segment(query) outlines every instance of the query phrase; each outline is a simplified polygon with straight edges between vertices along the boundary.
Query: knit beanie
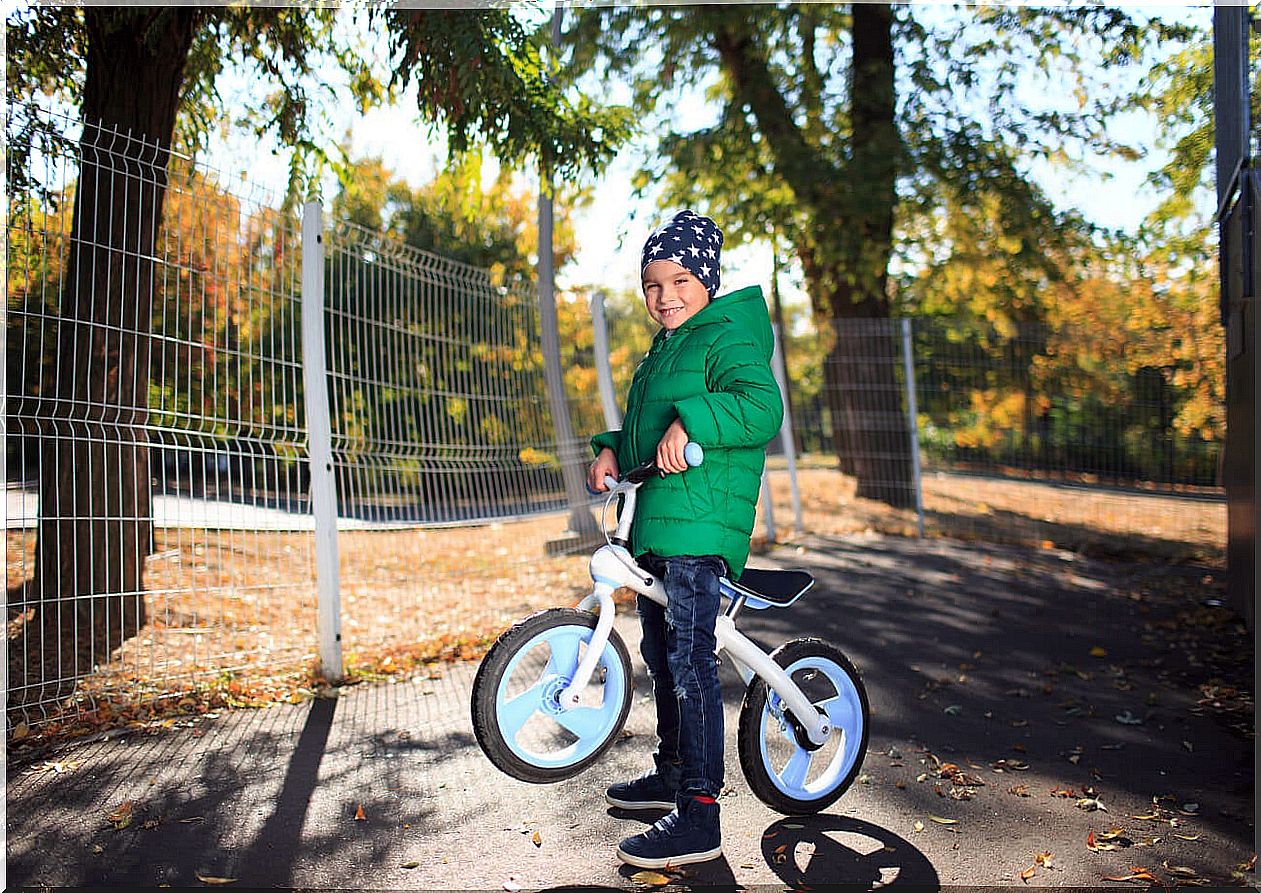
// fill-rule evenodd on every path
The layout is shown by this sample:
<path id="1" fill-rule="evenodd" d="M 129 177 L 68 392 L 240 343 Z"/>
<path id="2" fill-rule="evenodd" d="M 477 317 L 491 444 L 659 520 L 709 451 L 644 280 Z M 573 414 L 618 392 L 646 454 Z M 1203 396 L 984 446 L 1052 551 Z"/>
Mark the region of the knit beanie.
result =
<path id="1" fill-rule="evenodd" d="M 666 260 L 681 265 L 705 286 L 710 298 L 714 297 L 720 285 L 719 257 L 724 235 L 712 219 L 699 215 L 689 209 L 679 211 L 668 221 L 652 233 L 644 245 L 641 261 L 641 277 L 652 262 Z"/>

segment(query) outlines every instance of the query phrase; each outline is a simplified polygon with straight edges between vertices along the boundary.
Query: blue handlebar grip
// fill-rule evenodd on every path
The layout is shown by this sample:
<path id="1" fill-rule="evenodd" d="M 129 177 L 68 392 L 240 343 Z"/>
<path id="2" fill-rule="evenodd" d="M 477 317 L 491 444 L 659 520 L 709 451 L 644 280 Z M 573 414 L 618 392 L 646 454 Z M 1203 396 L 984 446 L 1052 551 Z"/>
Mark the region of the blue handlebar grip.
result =
<path id="1" fill-rule="evenodd" d="M 704 456 L 703 448 L 697 443 L 693 442 L 689 442 L 685 445 L 684 452 L 685 462 L 691 467 L 696 467 L 702 464 Z"/>

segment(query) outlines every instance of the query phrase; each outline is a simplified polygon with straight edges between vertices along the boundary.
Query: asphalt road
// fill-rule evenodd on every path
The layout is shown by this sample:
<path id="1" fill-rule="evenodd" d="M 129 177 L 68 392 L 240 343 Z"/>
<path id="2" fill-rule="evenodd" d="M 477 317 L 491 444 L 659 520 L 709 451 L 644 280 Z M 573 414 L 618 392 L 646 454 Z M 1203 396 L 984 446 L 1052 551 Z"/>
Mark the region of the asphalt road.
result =
<path id="1" fill-rule="evenodd" d="M 746 614 L 741 628 L 767 646 L 804 633 L 830 638 L 860 666 L 873 707 L 872 733 L 861 780 L 828 812 L 805 820 L 781 817 L 753 797 L 740 774 L 733 736 L 740 697 L 737 674 L 724 666 L 728 728 L 727 789 L 721 799 L 725 857 L 670 876 L 671 886 L 779 889 L 833 884 L 958 889 L 982 886 L 1147 887 L 1136 868 L 1169 885 L 1199 877 L 1217 884 L 1252 884 L 1255 874 L 1231 875 L 1254 854 L 1253 643 L 1221 608 L 1203 608 L 1201 599 L 1220 595 L 1220 581 L 1203 568 L 1147 566 L 971 543 L 860 536 L 815 538 L 756 559 L 760 566 L 806 566 L 820 579 L 817 587 L 789 610 Z M 440 677 L 352 687 L 302 705 L 227 712 L 162 731 L 135 731 L 8 763 L 7 882 L 12 886 L 228 886 L 237 888 L 530 890 L 570 886 L 644 890 L 646 878 L 614 858 L 615 843 L 660 814 L 622 814 L 602 802 L 605 785 L 646 769 L 654 741 L 635 618 L 629 612 L 617 622 L 635 657 L 638 690 L 626 734 L 600 763 L 572 780 L 544 787 L 518 782 L 497 772 L 476 747 L 467 712 L 475 664 L 454 665 Z"/>

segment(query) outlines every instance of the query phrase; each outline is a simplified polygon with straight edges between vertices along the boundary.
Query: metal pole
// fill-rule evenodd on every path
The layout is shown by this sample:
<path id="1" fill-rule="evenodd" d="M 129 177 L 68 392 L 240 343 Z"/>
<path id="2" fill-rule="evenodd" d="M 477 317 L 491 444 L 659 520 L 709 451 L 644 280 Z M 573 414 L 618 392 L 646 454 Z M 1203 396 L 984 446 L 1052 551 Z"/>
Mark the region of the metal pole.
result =
<path id="1" fill-rule="evenodd" d="M 322 238 L 322 208 L 318 201 L 304 204 L 302 271 L 302 323 L 303 367 L 310 476 L 310 494 L 315 526 L 315 548 L 318 600 L 317 627 L 321 673 L 329 683 L 337 684 L 343 677 L 340 620 L 339 559 L 337 533 L 338 506 L 334 475 L 326 371 L 327 367 L 324 334 L 324 254 Z"/>
<path id="2" fill-rule="evenodd" d="M 596 366 L 598 387 L 607 431 L 617 430 L 621 428 L 621 417 L 616 398 L 609 356 L 609 345 L 603 292 L 598 290 L 591 295 L 591 316 L 592 320 L 594 361 Z"/>
<path id="3" fill-rule="evenodd" d="M 801 499 L 796 465 L 795 440 L 789 395 L 788 381 L 781 346 L 782 333 L 778 324 L 772 324 L 774 347 L 772 362 L 773 371 L 780 389 L 784 405 L 784 414 L 780 433 L 782 445 L 787 462 L 795 524 L 795 535 L 800 536 L 804 531 Z"/>
<path id="4" fill-rule="evenodd" d="M 922 490 L 922 481 L 919 446 L 917 418 L 918 414 L 912 349 L 911 322 L 909 318 L 901 318 L 901 334 L 907 398 L 907 409 L 908 429 L 911 441 L 911 455 L 917 519 L 918 536 L 922 538 L 925 532 Z"/>
<path id="5" fill-rule="evenodd" d="M 590 509 L 582 469 L 583 453 L 574 448 L 575 440 L 564 390 L 563 374 L 561 369 L 555 298 L 553 236 L 554 227 L 552 186 L 548 166 L 544 164 L 540 173 L 538 272 L 539 306 L 545 378 L 557 447 L 557 456 L 570 509 L 568 534 L 577 537 L 576 547 L 587 538 L 601 535 Z M 562 8 L 557 4 L 552 19 L 552 47 L 559 44 Z"/>
<path id="6" fill-rule="evenodd" d="M 777 530 L 774 518 L 773 502 L 767 469 L 764 464 L 761 480 L 761 492 L 762 498 L 765 530 L 768 544 L 774 544 L 777 539 Z"/>

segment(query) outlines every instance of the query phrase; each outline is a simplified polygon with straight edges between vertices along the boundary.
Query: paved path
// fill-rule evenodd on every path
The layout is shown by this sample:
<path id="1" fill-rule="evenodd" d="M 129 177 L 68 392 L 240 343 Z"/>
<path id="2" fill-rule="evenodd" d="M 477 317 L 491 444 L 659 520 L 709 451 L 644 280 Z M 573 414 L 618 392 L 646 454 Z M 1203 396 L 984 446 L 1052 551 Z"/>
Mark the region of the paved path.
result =
<path id="1" fill-rule="evenodd" d="M 1140 886 L 1104 878 L 1129 876 L 1138 865 L 1170 885 L 1184 872 L 1222 883 L 1254 853 L 1254 751 L 1227 694 L 1205 705 L 1200 684 L 1225 671 L 1251 682 L 1253 665 L 1230 660 L 1243 638 L 1228 636 L 1198 600 L 1220 592 L 1202 583 L 1203 569 L 1168 568 L 1164 577 L 1187 583 L 1145 595 L 1133 591 L 1144 567 L 994 546 L 875 537 L 804 539 L 802 550 L 780 549 L 757 564 L 808 567 L 820 578 L 817 588 L 790 610 L 747 615 L 744 628 L 764 644 L 806 633 L 830 638 L 851 655 L 865 676 L 875 717 L 862 780 L 825 815 L 787 820 L 756 801 L 740 775 L 731 734 L 723 815 L 725 857 L 674 877 L 674 885 L 784 889 L 785 885 L 1026 886 L 1021 877 L 1041 852 L 1052 856 L 1027 878 L 1027 886 Z M 467 715 L 474 664 L 462 664 L 438 678 L 348 688 L 337 697 L 257 711 L 233 711 L 163 732 L 134 732 L 69 747 L 8 768 L 8 883 L 15 886 L 201 886 L 231 877 L 234 887 L 516 890 L 576 885 L 643 889 L 612 853 L 618 839 L 643 827 L 643 818 L 605 808 L 601 792 L 609 782 L 644 771 L 652 748 L 651 705 L 639 694 L 624 737 L 597 766 L 565 784 L 532 787 L 499 774 L 477 749 Z M 724 666 L 729 732 L 735 725 L 740 695 L 735 672 Z M 1113 850 L 1087 848 L 1091 831 L 1098 845 L 1111 828 L 1123 829 Z M 629 613 L 618 624 L 634 653 L 638 627 Z M 955 785 L 940 764 L 952 763 L 978 784 Z M 129 802 L 130 822 L 116 829 L 108 817 Z M 1093 795 L 1106 811 L 1079 809 L 1077 799 Z M 1195 621 L 1165 630 L 1161 623 L 1181 613 Z"/>

